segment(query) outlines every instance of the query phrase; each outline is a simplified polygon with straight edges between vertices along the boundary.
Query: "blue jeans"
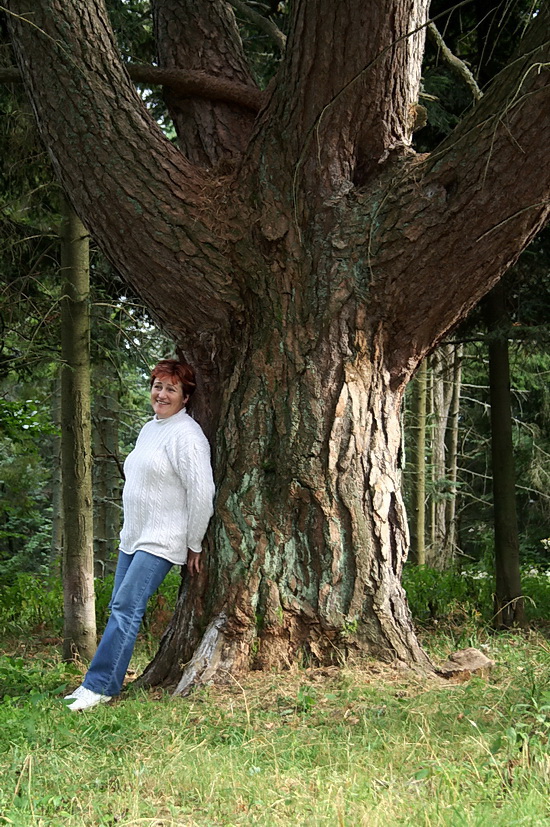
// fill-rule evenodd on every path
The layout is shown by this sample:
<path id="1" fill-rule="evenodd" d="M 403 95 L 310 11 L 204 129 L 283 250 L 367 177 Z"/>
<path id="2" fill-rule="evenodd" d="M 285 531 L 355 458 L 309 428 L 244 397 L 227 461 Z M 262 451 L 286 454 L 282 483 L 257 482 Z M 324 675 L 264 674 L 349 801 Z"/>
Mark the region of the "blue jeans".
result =
<path id="1" fill-rule="evenodd" d="M 143 616 L 149 599 L 163 581 L 172 565 L 169 561 L 138 549 L 132 556 L 120 551 L 116 570 L 113 591 L 110 604 L 111 613 L 106 627 L 83 683 L 86 688 L 97 693 L 112 696 L 120 693 L 127 668 L 131 658 Z"/>

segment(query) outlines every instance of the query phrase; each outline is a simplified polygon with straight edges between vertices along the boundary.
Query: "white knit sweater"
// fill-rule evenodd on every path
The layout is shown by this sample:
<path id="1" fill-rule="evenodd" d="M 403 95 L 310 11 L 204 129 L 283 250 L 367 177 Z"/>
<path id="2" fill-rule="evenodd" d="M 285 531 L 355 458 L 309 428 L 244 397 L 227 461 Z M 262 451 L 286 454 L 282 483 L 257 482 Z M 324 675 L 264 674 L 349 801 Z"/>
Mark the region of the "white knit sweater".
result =
<path id="1" fill-rule="evenodd" d="M 165 419 L 154 418 L 142 428 L 133 451 L 127 456 L 124 466 L 126 480 L 123 491 L 124 522 L 120 538 L 121 551 L 131 554 L 140 549 L 180 565 L 186 562 L 188 548 L 196 552 L 201 552 L 201 543 L 213 511 L 212 503 L 214 492 L 209 445 L 199 425 L 183 410 Z"/>

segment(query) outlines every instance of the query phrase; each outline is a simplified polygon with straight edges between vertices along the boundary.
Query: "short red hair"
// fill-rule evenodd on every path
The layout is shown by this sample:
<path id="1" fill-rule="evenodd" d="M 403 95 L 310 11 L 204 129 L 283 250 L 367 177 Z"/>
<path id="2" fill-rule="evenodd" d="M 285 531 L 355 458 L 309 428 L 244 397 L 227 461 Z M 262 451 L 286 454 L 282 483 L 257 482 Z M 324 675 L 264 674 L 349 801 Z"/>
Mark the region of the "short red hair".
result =
<path id="1" fill-rule="evenodd" d="M 187 363 L 181 362 L 175 359 L 165 359 L 159 361 L 153 369 L 150 378 L 150 383 L 151 387 L 156 379 L 167 379 L 175 384 L 181 383 L 184 396 L 191 397 L 196 388 L 196 379 L 194 369 Z"/>

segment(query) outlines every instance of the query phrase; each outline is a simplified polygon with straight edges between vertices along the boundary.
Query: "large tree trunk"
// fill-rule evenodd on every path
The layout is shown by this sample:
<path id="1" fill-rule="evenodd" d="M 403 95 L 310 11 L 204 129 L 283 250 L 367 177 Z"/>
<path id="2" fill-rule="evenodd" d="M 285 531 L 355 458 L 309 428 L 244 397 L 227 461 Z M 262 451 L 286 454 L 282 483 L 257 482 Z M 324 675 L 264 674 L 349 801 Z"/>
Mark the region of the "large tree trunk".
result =
<path id="1" fill-rule="evenodd" d="M 385 659 L 399 659 L 425 666 L 429 663 L 416 641 L 400 583 L 409 538 L 400 490 L 399 448 L 401 437 L 399 416 L 401 392 L 390 389 L 388 372 L 368 358 L 375 350 L 374 340 L 369 347 L 357 325 L 357 308 L 350 303 L 321 338 L 316 329 L 265 323 L 253 334 L 236 371 L 230 395 L 226 397 L 217 458 L 217 475 L 220 480 L 213 534 L 216 558 L 208 557 L 208 584 L 203 597 L 189 595 L 179 604 L 171 632 L 146 677 L 147 681 L 174 680 L 180 671 L 175 655 L 188 661 L 199 638 L 201 618 L 224 615 L 228 618 L 222 629 L 225 666 L 286 667 L 293 661 L 337 662 L 348 654 L 369 652 Z"/>
<path id="2" fill-rule="evenodd" d="M 212 127 L 215 109 L 170 98 L 172 115 L 193 118 L 193 125 L 179 124 L 187 158 L 163 137 L 139 100 L 117 55 L 101 0 L 8 0 L 10 25 L 17 58 L 45 142 L 74 205 L 120 273 L 132 283 L 198 369 L 201 384 L 196 412 L 214 442 L 218 496 L 204 579 L 180 606 L 148 678 L 173 680 L 208 626 L 193 666 L 196 676 L 217 661 L 217 677 L 251 664 L 286 664 L 308 652 L 324 661 L 347 649 L 427 665 L 415 639 L 399 578 L 408 542 L 399 479 L 399 406 L 405 386 L 420 360 L 502 275 L 547 217 L 550 170 L 542 162 L 550 133 L 550 110 L 544 104 L 548 82 L 548 8 L 542 7 L 523 50 L 443 146 L 431 156 L 416 157 L 411 149 L 411 109 L 417 99 L 427 1 L 299 0 L 291 4 L 287 49 L 254 127 L 234 103 L 231 140 Z M 179 38 L 189 38 L 183 51 L 159 47 L 161 59 L 169 66 L 191 54 L 196 25 L 208 34 L 209 64 L 228 81 L 247 79 L 232 14 L 225 4 L 156 0 L 158 33 L 177 15 Z"/>

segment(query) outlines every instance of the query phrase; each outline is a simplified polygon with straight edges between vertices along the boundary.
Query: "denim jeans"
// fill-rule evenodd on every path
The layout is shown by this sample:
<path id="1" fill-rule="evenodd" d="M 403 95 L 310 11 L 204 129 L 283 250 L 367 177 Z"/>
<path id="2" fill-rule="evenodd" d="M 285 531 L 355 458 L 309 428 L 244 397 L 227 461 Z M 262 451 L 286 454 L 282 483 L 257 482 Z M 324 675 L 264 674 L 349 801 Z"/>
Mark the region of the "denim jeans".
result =
<path id="1" fill-rule="evenodd" d="M 149 599 L 163 581 L 172 565 L 169 561 L 138 549 L 132 556 L 120 551 L 116 570 L 113 591 L 110 604 L 111 613 L 106 627 L 83 683 L 87 689 L 102 694 L 112 696 L 120 693 L 127 668 L 131 658 L 142 619 Z"/>

